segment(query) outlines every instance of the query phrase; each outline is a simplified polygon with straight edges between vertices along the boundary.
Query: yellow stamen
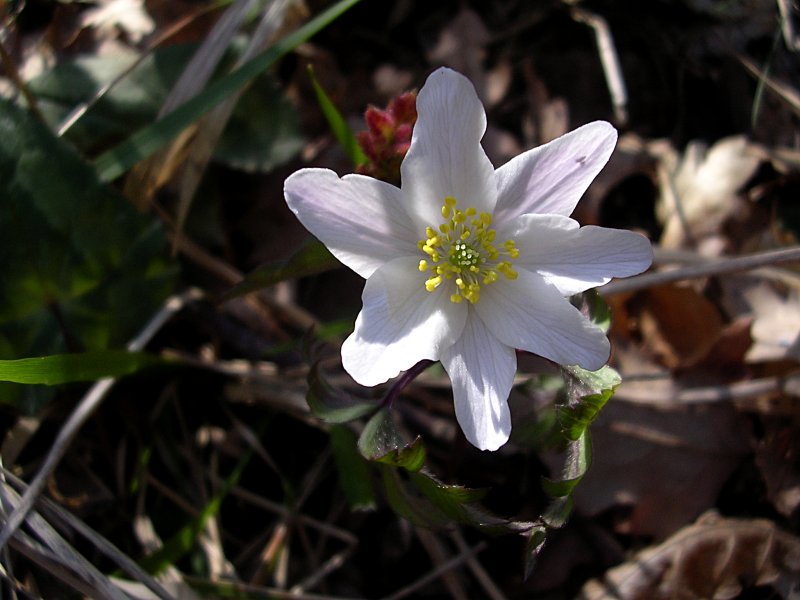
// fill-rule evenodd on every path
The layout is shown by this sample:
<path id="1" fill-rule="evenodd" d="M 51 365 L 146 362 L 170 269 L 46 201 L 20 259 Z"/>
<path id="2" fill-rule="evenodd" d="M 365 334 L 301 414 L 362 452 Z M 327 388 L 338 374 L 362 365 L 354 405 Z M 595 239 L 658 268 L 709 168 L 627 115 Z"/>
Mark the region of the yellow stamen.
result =
<path id="1" fill-rule="evenodd" d="M 499 248 L 494 245 L 496 230 L 488 228 L 492 225 L 492 215 L 485 212 L 478 213 L 476 207 L 469 207 L 462 211 L 458 208 L 456 198 L 447 196 L 441 209 L 443 221 L 436 229 L 428 225 L 425 230 L 425 238 L 418 241 L 418 248 L 428 256 L 429 260 L 421 259 L 418 266 L 420 272 L 430 271 L 431 275 L 425 282 L 426 291 L 432 292 L 451 280 L 455 286 L 449 287 L 451 303 L 460 303 L 465 299 L 473 305 L 480 300 L 481 286 L 493 284 L 502 275 L 509 280 L 517 279 L 518 275 L 510 263 L 520 255 L 514 240 L 507 240 Z"/>

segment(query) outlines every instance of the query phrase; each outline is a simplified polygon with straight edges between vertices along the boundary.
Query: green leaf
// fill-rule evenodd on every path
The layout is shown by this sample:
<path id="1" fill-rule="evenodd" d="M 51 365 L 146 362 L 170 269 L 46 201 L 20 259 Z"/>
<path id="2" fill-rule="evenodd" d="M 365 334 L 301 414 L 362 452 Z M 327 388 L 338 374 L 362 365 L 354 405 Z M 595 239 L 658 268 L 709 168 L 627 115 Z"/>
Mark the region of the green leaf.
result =
<path id="1" fill-rule="evenodd" d="M 313 68 L 309 63 L 308 71 L 318 102 L 329 125 L 334 135 L 355 167 L 365 164 L 368 160 L 361 148 L 356 138 L 347 123 L 322 87 L 314 74 Z"/>
<path id="2" fill-rule="evenodd" d="M 532 573 L 539 555 L 545 544 L 547 532 L 547 528 L 543 526 L 538 526 L 530 529 L 527 535 L 528 539 L 525 550 L 525 556 L 524 579 L 527 580 Z"/>
<path id="3" fill-rule="evenodd" d="M 541 517 L 542 521 L 551 529 L 555 529 L 563 527 L 566 523 L 573 509 L 573 500 L 571 495 L 561 497 L 557 497 L 553 499 Z"/>
<path id="4" fill-rule="evenodd" d="M 311 366 L 307 379 L 309 388 L 306 398 L 312 413 L 317 417 L 329 423 L 345 423 L 359 418 L 376 410 L 378 406 L 376 402 L 353 396 L 332 386 L 325 378 L 318 361 Z"/>
<path id="5" fill-rule="evenodd" d="M 596 418 L 603 407 L 612 396 L 622 381 L 620 375 L 612 368 L 606 365 L 597 371 L 588 371 L 576 366 L 562 367 L 562 374 L 565 380 L 565 389 L 568 397 L 567 404 L 558 407 L 558 416 L 561 427 L 568 439 L 576 441 Z"/>
<path id="6" fill-rule="evenodd" d="M 386 466 L 381 467 L 382 482 L 387 501 L 395 513 L 413 524 L 431 529 L 442 528 L 452 524 L 453 520 L 428 500 L 418 487 L 411 484 L 407 479 L 407 472 Z"/>
<path id="7" fill-rule="evenodd" d="M 310 240 L 291 256 L 285 260 L 268 263 L 257 268 L 246 276 L 243 281 L 227 292 L 221 300 L 225 301 L 267 287 L 284 280 L 308 276 L 320 273 L 340 267 L 341 263 L 333 256 L 321 242 L 314 240 Z"/>
<path id="8" fill-rule="evenodd" d="M 382 470 L 384 487 L 387 499 L 393 510 L 416 525 L 432 528 L 438 528 L 460 524 L 468 525 L 493 534 L 518 533 L 528 530 L 533 524 L 512 521 L 492 514 L 477 502 L 486 494 L 485 490 L 471 489 L 461 486 L 444 484 L 428 473 L 421 471 L 410 473 L 384 466 Z"/>
<path id="9" fill-rule="evenodd" d="M 214 159 L 233 168 L 252 173 L 258 172 L 265 173 L 297 156 L 305 144 L 296 110 L 287 99 L 273 77 L 266 73 L 257 78 L 242 96 L 236 106 L 231 118 L 214 150 Z"/>
<path id="10" fill-rule="evenodd" d="M 357 446 L 357 436 L 349 428 L 335 424 L 330 430 L 330 440 L 338 473 L 340 484 L 347 498 L 351 510 L 361 511 L 374 510 L 377 504 L 375 493 L 368 463 L 358 451 Z"/>
<path id="11" fill-rule="evenodd" d="M 384 408 L 377 412 L 367 423 L 358 441 L 358 447 L 363 457 L 368 460 L 396 467 L 401 467 L 409 471 L 417 471 L 423 466 L 426 455 L 425 450 L 420 438 L 409 444 L 404 441 L 393 419 L 390 409 Z"/>
<path id="12" fill-rule="evenodd" d="M 58 354 L 74 349 L 91 351 L 123 346 L 133 336 L 172 291 L 178 264 L 172 260 L 159 222 L 137 212 L 120 194 L 99 182 L 94 169 L 30 113 L 5 100 L 0 100 L 0 219 L 0 263 L 4 265 L 0 283 L 0 358 Z M 3 401 L 13 402 L 27 411 L 35 410 L 46 397 L 39 388 L 21 388 L 12 384 L 1 384 Z"/>
<path id="13" fill-rule="evenodd" d="M 141 160 L 153 154 L 187 127 L 232 94 L 240 89 L 286 54 L 317 33 L 361 0 L 341 0 L 322 13 L 234 71 L 209 85 L 204 91 L 161 119 L 139 130 L 123 143 L 100 156 L 94 163 L 102 181 L 113 181 Z"/>
<path id="14" fill-rule="evenodd" d="M 412 443 L 402 448 L 398 448 L 390 451 L 382 456 L 372 459 L 377 462 L 396 467 L 401 467 L 411 472 L 415 472 L 420 470 L 424 464 L 426 457 L 426 452 L 421 438 L 417 437 Z"/>
<path id="15" fill-rule="evenodd" d="M 35 384 L 54 385 L 73 382 L 93 381 L 106 377 L 118 377 L 131 374 L 149 367 L 162 364 L 171 364 L 168 360 L 148 353 L 121 351 L 95 351 L 77 354 L 65 354 L 34 358 L 11 360 L 0 360 L 0 381 L 6 381 L 25 384 Z"/>

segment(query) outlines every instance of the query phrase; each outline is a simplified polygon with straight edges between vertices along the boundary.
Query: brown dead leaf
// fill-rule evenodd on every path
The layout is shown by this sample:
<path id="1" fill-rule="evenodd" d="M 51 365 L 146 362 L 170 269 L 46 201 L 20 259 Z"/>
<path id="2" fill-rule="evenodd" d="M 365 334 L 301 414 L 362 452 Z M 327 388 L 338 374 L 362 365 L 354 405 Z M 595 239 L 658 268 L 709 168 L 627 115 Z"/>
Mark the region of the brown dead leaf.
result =
<path id="1" fill-rule="evenodd" d="M 743 371 L 743 365 L 744 357 L 753 343 L 751 334 L 752 318 L 748 317 L 740 317 L 724 326 L 716 342 L 709 350 L 702 360 L 694 366 L 707 380 L 710 375 L 735 376 Z"/>
<path id="2" fill-rule="evenodd" d="M 674 151 L 666 151 L 660 156 L 659 176 L 661 192 L 658 204 L 658 214 L 664 224 L 661 246 L 665 248 L 676 248 L 697 245 L 710 247 L 710 253 L 719 253 L 722 249 L 719 239 L 721 225 L 730 217 L 745 210 L 746 206 L 738 192 L 753 175 L 760 164 L 763 153 L 741 135 L 721 140 L 708 150 L 701 142 L 690 143 L 680 161 Z"/>
<path id="3" fill-rule="evenodd" d="M 772 585 L 783 597 L 794 598 L 800 579 L 800 539 L 781 531 L 771 521 L 726 519 L 712 513 L 703 516 L 696 524 L 683 529 L 660 545 L 646 549 L 635 556 L 633 560 L 608 571 L 602 580 L 590 580 L 577 598 L 581 600 L 657 600 L 706 599 L 721 600 L 738 597 L 742 590 L 756 586 Z"/>
<path id="4" fill-rule="evenodd" d="M 716 307 L 691 287 L 668 284 L 648 289 L 639 317 L 641 331 L 646 344 L 659 356 L 664 364 L 671 368 L 689 366 L 701 360 L 718 341 L 722 331 L 722 317 Z"/>
<path id="5" fill-rule="evenodd" d="M 585 514 L 591 516 L 620 505 L 629 505 L 632 510 L 623 530 L 634 535 L 650 535 L 663 538 L 694 519 L 714 504 L 722 486 L 751 450 L 748 441 L 749 435 L 740 417 L 730 404 L 722 403 L 687 406 L 672 406 L 637 404 L 611 399 L 592 427 L 594 453 L 593 464 L 575 491 L 576 506 Z M 626 381 L 618 393 L 624 393 Z"/>

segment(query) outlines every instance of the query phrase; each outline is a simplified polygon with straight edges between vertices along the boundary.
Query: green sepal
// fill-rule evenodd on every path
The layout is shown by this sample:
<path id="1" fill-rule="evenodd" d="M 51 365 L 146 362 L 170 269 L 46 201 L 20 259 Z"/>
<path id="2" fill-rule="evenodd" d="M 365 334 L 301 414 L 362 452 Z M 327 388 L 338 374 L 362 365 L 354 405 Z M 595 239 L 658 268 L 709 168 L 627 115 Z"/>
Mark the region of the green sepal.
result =
<path id="1" fill-rule="evenodd" d="M 395 467 L 400 467 L 411 472 L 421 469 L 425 461 L 426 453 L 420 437 L 416 438 L 410 445 L 404 441 L 394 421 L 390 409 L 384 408 L 377 412 L 367 423 L 358 441 L 358 448 L 364 458 L 371 461 Z"/>

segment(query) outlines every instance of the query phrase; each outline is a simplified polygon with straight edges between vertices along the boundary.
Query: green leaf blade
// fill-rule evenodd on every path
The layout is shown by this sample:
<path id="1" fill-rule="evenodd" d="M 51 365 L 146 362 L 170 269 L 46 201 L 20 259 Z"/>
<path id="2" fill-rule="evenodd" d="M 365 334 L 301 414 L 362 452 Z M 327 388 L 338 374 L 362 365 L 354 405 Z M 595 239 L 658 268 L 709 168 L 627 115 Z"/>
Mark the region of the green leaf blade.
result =
<path id="1" fill-rule="evenodd" d="M 356 167 L 365 164 L 368 160 L 352 131 L 343 117 L 315 76 L 312 66 L 308 65 L 308 71 L 317 100 L 332 132 L 352 163 Z"/>
<path id="2" fill-rule="evenodd" d="M 175 364 L 168 360 L 148 353 L 120 351 L 95 351 L 78 354 L 65 354 L 13 360 L 0 360 L 0 381 L 29 384 L 57 385 L 67 383 L 93 381 L 108 377 L 119 377 L 132 374 L 155 365 Z"/>
<path id="3" fill-rule="evenodd" d="M 96 159 L 95 167 L 101 179 L 106 182 L 112 181 L 124 173 L 134 165 L 157 151 L 199 118 L 230 96 L 245 86 L 254 78 L 273 64 L 280 58 L 323 29 L 342 14 L 362 0 L 341 0 L 322 13 L 237 69 L 208 86 L 204 91 L 157 121 L 139 130 L 127 140 L 116 147 L 106 152 Z"/>

